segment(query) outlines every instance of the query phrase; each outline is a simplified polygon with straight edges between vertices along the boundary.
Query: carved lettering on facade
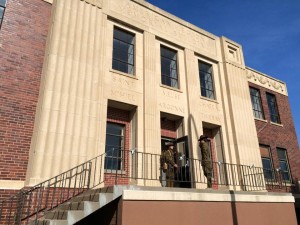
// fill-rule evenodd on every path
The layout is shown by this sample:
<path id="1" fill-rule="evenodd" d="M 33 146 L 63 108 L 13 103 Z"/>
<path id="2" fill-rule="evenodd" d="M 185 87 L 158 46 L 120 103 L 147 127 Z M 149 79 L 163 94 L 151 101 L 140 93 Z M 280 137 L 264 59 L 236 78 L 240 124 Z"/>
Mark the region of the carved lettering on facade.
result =
<path id="1" fill-rule="evenodd" d="M 129 1 L 113 1 L 111 4 L 112 9 L 116 10 L 118 12 L 127 17 L 133 18 L 137 21 L 150 27 L 160 31 L 167 35 L 169 35 L 179 40 L 184 41 L 191 44 L 197 48 L 200 48 L 211 53 L 216 54 L 216 41 L 212 38 L 191 29 L 175 22 L 163 16 L 133 2 Z"/>
<path id="2" fill-rule="evenodd" d="M 270 89 L 276 92 L 287 95 L 286 87 L 285 83 L 279 81 L 267 76 L 263 74 L 261 74 L 251 70 L 247 70 L 246 72 L 246 76 L 249 81 L 253 83 L 257 84 L 268 89 Z"/>
<path id="3" fill-rule="evenodd" d="M 216 115 L 209 114 L 204 112 L 201 112 L 200 114 L 202 118 L 202 120 L 209 122 L 220 123 L 221 123 L 221 121 L 220 116 Z"/>
<path id="4" fill-rule="evenodd" d="M 185 112 L 184 107 L 177 106 L 166 103 L 159 103 L 159 106 L 164 109 L 170 111 L 174 111 L 178 112 L 183 113 Z"/>
<path id="5" fill-rule="evenodd" d="M 134 81 L 130 80 L 120 76 L 114 75 L 112 75 L 112 79 L 114 83 L 114 84 L 118 84 L 125 87 L 132 87 Z"/>
<path id="6" fill-rule="evenodd" d="M 112 89 L 111 91 L 111 95 L 116 97 L 119 98 L 120 98 L 124 101 L 126 101 L 126 100 L 133 103 L 136 102 L 136 97 L 132 94 L 121 91 L 117 89 Z"/>
<path id="7" fill-rule="evenodd" d="M 211 112 L 220 111 L 220 107 L 219 104 L 215 103 L 206 102 L 202 102 L 200 103 L 200 107 L 203 111 L 203 109 L 205 110 L 209 110 Z"/>
<path id="8" fill-rule="evenodd" d="M 179 94 L 166 90 L 163 90 L 163 95 L 170 98 L 177 100 L 179 100 L 180 96 Z"/>
<path id="9" fill-rule="evenodd" d="M 100 8 L 102 8 L 102 0 L 80 0 L 83 1 L 92 5 L 96 6 Z"/>

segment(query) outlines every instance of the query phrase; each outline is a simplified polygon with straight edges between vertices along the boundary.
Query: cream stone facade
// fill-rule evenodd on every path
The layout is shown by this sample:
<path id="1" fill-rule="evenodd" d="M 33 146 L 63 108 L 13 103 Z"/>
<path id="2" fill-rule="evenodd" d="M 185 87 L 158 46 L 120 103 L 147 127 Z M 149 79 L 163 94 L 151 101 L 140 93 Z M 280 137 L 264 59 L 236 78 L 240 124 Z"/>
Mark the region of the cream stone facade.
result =
<path id="1" fill-rule="evenodd" d="M 46 2 L 53 4 L 50 32 L 48 36 L 42 79 L 28 166 L 26 185 L 33 185 L 105 152 L 105 139 L 107 115 L 107 108 L 112 106 L 130 111 L 132 116 L 131 127 L 130 148 L 141 152 L 161 154 L 161 130 L 160 123 L 162 115 L 181 124 L 177 130 L 177 137 L 188 136 L 190 156 L 199 158 L 198 139 L 204 128 L 220 132 L 222 136 L 214 137 L 217 143 L 216 160 L 234 164 L 252 165 L 262 167 L 261 158 L 249 92 L 248 81 L 287 95 L 285 84 L 270 77 L 246 67 L 244 62 L 242 46 L 224 37 L 218 37 L 180 19 L 142 0 L 55 0 Z M 112 69 L 113 30 L 115 26 L 135 34 L 135 70 L 133 76 Z M 162 45 L 177 51 L 177 60 L 179 88 L 172 88 L 161 84 L 160 46 Z M 213 100 L 201 96 L 198 66 L 199 60 L 212 65 L 214 82 L 215 99 Z"/>

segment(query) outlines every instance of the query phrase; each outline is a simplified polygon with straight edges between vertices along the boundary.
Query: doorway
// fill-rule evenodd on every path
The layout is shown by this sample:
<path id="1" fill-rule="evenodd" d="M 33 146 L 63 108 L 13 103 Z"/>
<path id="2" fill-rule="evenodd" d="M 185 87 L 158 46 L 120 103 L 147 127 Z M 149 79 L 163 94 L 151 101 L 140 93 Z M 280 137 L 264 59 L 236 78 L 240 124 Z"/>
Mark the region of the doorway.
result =
<path id="1" fill-rule="evenodd" d="M 178 166 L 176 171 L 175 172 L 175 178 L 174 187 L 187 188 L 191 188 L 191 178 L 190 167 L 191 163 L 189 157 L 188 136 L 186 136 L 178 138 L 171 138 L 162 136 L 161 139 L 161 147 L 162 151 L 166 151 L 167 149 L 166 143 L 171 142 L 175 143 L 174 144 L 175 151 L 174 160 L 177 165 Z"/>

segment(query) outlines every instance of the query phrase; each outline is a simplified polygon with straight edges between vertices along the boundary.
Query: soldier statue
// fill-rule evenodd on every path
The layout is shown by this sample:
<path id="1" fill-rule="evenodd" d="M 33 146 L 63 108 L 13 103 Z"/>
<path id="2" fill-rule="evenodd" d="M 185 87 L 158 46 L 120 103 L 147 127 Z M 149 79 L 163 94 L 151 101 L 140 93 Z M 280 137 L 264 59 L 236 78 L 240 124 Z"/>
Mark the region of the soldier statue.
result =
<path id="1" fill-rule="evenodd" d="M 202 134 L 198 140 L 201 152 L 202 158 L 202 163 L 201 163 L 203 170 L 205 177 L 206 175 L 207 181 L 207 188 L 212 188 L 212 163 L 210 155 L 209 144 L 209 140 L 207 136 L 203 135 Z"/>

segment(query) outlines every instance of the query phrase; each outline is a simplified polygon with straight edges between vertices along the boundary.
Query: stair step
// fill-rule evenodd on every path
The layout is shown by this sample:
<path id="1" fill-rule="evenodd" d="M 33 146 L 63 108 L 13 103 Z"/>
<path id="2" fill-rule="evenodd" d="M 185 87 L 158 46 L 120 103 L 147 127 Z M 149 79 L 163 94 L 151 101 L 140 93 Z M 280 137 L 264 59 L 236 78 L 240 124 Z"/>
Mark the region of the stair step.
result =
<path id="1" fill-rule="evenodd" d="M 35 221 L 32 221 L 28 224 L 31 225 L 68 225 L 68 221 L 66 220 L 55 220 L 43 219 L 39 219 L 37 222 L 37 224 L 35 224 Z"/>
<path id="2" fill-rule="evenodd" d="M 68 221 L 66 220 L 51 220 L 49 224 L 50 225 L 68 225 Z"/>
<path id="3" fill-rule="evenodd" d="M 99 193 L 99 199 L 100 207 L 102 207 L 112 201 L 114 197 L 113 193 Z"/>
<path id="4" fill-rule="evenodd" d="M 58 210 L 83 210 L 84 208 L 84 202 L 77 202 L 73 201 L 75 202 L 67 202 L 57 207 Z"/>
<path id="5" fill-rule="evenodd" d="M 84 204 L 84 213 L 86 216 L 92 213 L 100 208 L 100 206 L 99 202 L 95 202 L 85 201 Z"/>
<path id="6" fill-rule="evenodd" d="M 52 210 L 54 211 L 47 212 L 44 216 L 45 219 L 56 220 L 66 220 L 68 215 L 68 210 Z"/>
<path id="7" fill-rule="evenodd" d="M 78 196 L 75 197 L 70 200 L 70 202 L 75 202 L 90 201 L 99 201 L 99 193 L 88 193 Z"/>
<path id="8" fill-rule="evenodd" d="M 85 217 L 85 215 L 83 210 L 75 210 L 73 211 L 68 211 L 68 222 L 69 224 L 73 224 L 77 222 Z"/>

